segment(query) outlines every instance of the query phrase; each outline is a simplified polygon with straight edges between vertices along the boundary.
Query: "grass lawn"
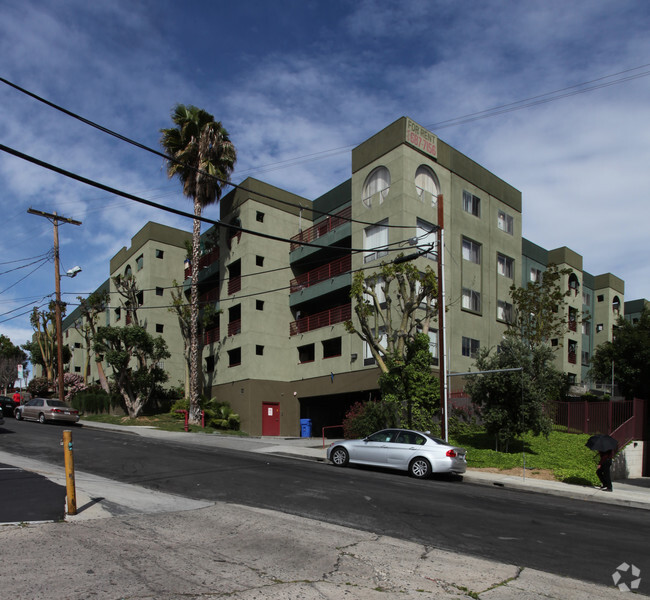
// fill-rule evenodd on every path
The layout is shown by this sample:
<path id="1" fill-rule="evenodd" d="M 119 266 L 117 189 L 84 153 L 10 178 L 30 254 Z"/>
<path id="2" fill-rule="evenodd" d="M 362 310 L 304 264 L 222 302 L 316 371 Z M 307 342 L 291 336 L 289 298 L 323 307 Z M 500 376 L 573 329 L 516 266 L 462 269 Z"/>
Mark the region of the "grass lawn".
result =
<path id="1" fill-rule="evenodd" d="M 176 431 L 180 432 L 184 431 L 184 420 L 183 415 L 174 416 L 169 413 L 162 413 L 157 415 L 141 416 L 135 419 L 131 419 L 127 416 L 120 416 L 104 414 L 92 415 L 83 415 L 82 420 L 95 422 L 99 422 L 127 426 L 146 426 L 167 431 Z M 212 427 L 205 427 L 190 425 L 189 430 L 195 433 L 212 433 L 217 432 L 226 435 L 243 436 L 247 436 L 246 432 L 220 429 Z"/>
<path id="2" fill-rule="evenodd" d="M 496 468 L 502 470 L 522 468 L 525 454 L 526 471 L 545 470 L 552 472 L 556 480 L 579 485 L 597 485 L 598 480 L 595 474 L 598 454 L 586 448 L 585 444 L 590 435 L 576 434 L 553 431 L 548 437 L 528 435 L 511 443 L 508 452 L 496 452 L 494 438 L 483 432 L 461 434 L 450 437 L 450 443 L 464 447 L 467 451 L 468 468 Z"/>

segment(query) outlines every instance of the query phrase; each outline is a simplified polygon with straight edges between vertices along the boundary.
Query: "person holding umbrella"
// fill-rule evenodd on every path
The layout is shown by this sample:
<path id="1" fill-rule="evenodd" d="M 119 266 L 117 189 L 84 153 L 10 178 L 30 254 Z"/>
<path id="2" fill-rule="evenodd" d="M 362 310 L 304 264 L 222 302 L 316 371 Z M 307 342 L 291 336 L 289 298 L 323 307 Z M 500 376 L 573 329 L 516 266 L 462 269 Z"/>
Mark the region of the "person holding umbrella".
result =
<path id="1" fill-rule="evenodd" d="M 615 439 L 608 435 L 599 434 L 590 437 L 585 445 L 592 450 L 599 452 L 600 458 L 596 473 L 601 483 L 601 490 L 609 492 L 613 492 L 610 469 L 611 471 L 612 460 L 614 453 L 618 448 L 618 443 Z"/>

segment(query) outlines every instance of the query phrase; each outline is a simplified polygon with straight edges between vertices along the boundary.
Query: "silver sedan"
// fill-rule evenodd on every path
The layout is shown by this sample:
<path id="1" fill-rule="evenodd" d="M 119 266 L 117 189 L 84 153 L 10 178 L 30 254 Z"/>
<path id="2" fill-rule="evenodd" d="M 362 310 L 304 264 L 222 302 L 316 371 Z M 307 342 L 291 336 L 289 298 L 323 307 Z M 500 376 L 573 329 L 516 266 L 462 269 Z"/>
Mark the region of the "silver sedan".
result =
<path id="1" fill-rule="evenodd" d="M 327 457 L 334 465 L 343 467 L 349 464 L 367 465 L 407 471 L 415 478 L 425 478 L 435 473 L 463 474 L 466 470 L 466 453 L 465 449 L 447 444 L 444 440 L 432 436 L 428 433 L 402 429 L 387 429 L 375 433 L 363 439 L 340 441 L 335 442 L 327 449 Z"/>
<path id="2" fill-rule="evenodd" d="M 79 411 L 70 407 L 66 404 L 57 399 L 33 398 L 25 404 L 17 407 L 14 412 L 14 415 L 17 420 L 26 419 L 32 419 L 44 423 L 50 421 L 67 422 L 76 423 L 80 420 Z"/>

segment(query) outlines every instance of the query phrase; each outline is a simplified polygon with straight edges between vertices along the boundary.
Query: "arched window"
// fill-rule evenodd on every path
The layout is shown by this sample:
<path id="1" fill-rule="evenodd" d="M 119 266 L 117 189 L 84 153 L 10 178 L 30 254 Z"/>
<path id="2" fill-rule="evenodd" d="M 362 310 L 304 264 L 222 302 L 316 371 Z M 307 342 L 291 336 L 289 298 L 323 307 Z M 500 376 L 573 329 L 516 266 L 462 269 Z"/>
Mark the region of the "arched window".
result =
<path id="1" fill-rule="evenodd" d="M 428 202 L 431 198 L 431 206 L 435 205 L 437 201 L 437 197 L 439 193 L 439 189 L 437 179 L 435 175 L 431 169 L 424 165 L 420 165 L 416 171 L 415 178 L 415 183 L 417 194 L 421 201 Z"/>
<path id="2" fill-rule="evenodd" d="M 569 277 L 569 289 L 573 292 L 575 296 L 577 296 L 579 291 L 579 282 L 578 278 L 575 273 L 571 273 Z"/>
<path id="3" fill-rule="evenodd" d="M 618 296 L 613 297 L 612 305 L 612 309 L 614 314 L 619 314 L 620 310 L 620 304 L 621 304 L 620 300 Z"/>
<path id="4" fill-rule="evenodd" d="M 370 173 L 365 182 L 363 190 L 362 199 L 363 204 L 369 208 L 371 208 L 373 197 L 377 199 L 379 204 L 383 203 L 390 189 L 390 174 L 387 168 L 382 166 L 375 169 Z"/>

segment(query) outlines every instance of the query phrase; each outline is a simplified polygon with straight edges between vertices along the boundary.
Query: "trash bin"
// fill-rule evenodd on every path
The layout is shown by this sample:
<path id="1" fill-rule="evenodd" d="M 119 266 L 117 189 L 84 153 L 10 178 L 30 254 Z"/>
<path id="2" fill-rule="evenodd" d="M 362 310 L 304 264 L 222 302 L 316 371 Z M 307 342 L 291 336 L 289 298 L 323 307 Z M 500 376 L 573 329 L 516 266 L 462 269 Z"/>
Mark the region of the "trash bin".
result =
<path id="1" fill-rule="evenodd" d="M 301 433 L 301 437 L 306 437 L 310 438 L 311 436 L 312 427 L 312 423 L 311 419 L 300 419 Z"/>

